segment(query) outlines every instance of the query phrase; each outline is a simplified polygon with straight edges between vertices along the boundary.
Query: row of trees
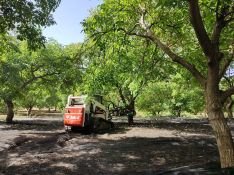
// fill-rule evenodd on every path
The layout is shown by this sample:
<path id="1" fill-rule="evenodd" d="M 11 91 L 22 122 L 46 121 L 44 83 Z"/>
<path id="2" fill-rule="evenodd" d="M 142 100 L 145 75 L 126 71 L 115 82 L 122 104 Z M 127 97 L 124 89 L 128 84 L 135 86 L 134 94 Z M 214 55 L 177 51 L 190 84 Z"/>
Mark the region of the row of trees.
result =
<path id="1" fill-rule="evenodd" d="M 6 43 L 1 46 L 2 51 L 1 60 L 2 61 L 1 68 L 2 73 L 0 77 L 1 85 L 0 96 L 7 107 L 7 116 L 6 121 L 11 122 L 14 115 L 14 104 L 20 108 L 26 108 L 29 116 L 34 106 L 40 108 L 46 107 L 49 108 L 53 107 L 63 109 L 67 95 L 74 92 L 78 89 L 84 93 L 104 95 L 108 104 L 112 103 L 114 107 L 118 107 L 129 108 L 135 110 L 137 109 L 154 115 L 162 112 L 169 111 L 173 114 L 179 116 L 184 111 L 195 113 L 203 110 L 203 99 L 201 99 L 201 93 L 196 93 L 200 90 L 195 90 L 188 91 L 184 84 L 185 78 L 183 72 L 168 76 L 165 73 L 166 67 L 162 67 L 162 63 L 158 60 L 155 48 L 148 47 L 143 54 L 137 47 L 148 45 L 146 41 L 133 43 L 129 48 L 122 45 L 116 46 L 118 53 L 113 52 L 113 50 L 105 51 L 105 55 L 100 54 L 95 47 L 96 56 L 93 49 L 89 49 L 80 57 L 81 44 L 72 44 L 64 47 L 54 40 L 50 40 L 45 44 L 45 48 L 38 49 L 35 51 L 29 50 L 26 42 L 22 42 L 10 36 L 4 36 L 1 41 Z M 171 71 L 176 68 L 170 67 Z M 82 47 L 87 49 L 88 45 Z M 152 53 L 146 55 L 146 52 Z"/>
<path id="2" fill-rule="evenodd" d="M 85 54 L 85 58 L 88 58 L 88 64 L 83 79 L 82 91 L 89 94 L 99 94 L 103 95 L 108 105 L 112 104 L 111 107 L 119 107 L 136 111 L 136 109 L 147 113 L 153 115 L 159 114 L 161 112 L 169 112 L 174 115 L 180 116 L 182 112 L 189 112 L 195 114 L 204 111 L 204 100 L 202 96 L 202 91 L 196 82 L 188 83 L 190 78 L 187 72 L 182 70 L 176 72 L 176 68 L 169 62 L 163 62 L 162 59 L 163 55 L 159 55 L 158 50 L 147 41 L 138 39 L 134 40 L 124 37 L 126 38 L 111 38 L 111 42 L 106 42 L 101 44 L 95 45 L 92 40 L 85 44 L 84 49 L 86 50 Z M 171 71 L 171 75 L 167 73 Z"/>
<path id="3" fill-rule="evenodd" d="M 176 116 L 180 117 L 183 112 L 194 114 L 198 114 L 200 112 L 204 112 L 204 100 L 203 96 L 202 91 L 199 87 L 192 84 L 185 85 L 187 80 L 178 73 L 172 77 L 171 77 L 170 81 L 161 81 L 154 83 L 149 83 L 137 100 L 137 105 L 138 109 L 149 113 L 152 115 L 159 115 L 163 112 L 167 111 Z"/>
<path id="4" fill-rule="evenodd" d="M 72 45 L 65 48 L 53 41 L 46 43 L 41 35 L 41 26 L 46 26 L 54 23 L 50 13 L 59 5 L 59 0 L 47 1 L 25 1 L 19 4 L 15 1 L 3 1 L 0 7 L 1 42 L 0 51 L 1 70 L 0 79 L 1 83 L 0 97 L 7 106 L 7 122 L 11 122 L 14 114 L 13 107 L 14 100 L 25 99 L 34 102 L 37 95 L 43 96 L 45 91 L 51 94 L 67 94 L 78 90 L 84 93 L 105 95 L 106 99 L 116 106 L 122 105 L 128 109 L 135 110 L 135 106 L 148 112 L 159 113 L 163 110 L 170 110 L 178 115 L 184 110 L 195 113 L 205 108 L 216 137 L 222 168 L 234 167 L 234 147 L 230 129 L 224 117 L 224 105 L 228 104 L 232 106 L 230 102 L 234 89 L 231 76 L 226 75 L 226 71 L 233 61 L 234 13 L 234 2 L 230 0 L 223 1 L 217 0 L 211 2 L 207 0 L 170 1 L 164 0 L 157 1 L 145 0 L 122 0 L 118 1 L 112 0 L 106 0 L 82 23 L 88 40 L 82 46 Z M 18 39 L 27 40 L 27 44 L 9 36 L 9 31 L 15 31 Z M 79 88 L 77 83 L 82 84 Z"/>
<path id="5" fill-rule="evenodd" d="M 88 38 L 97 46 L 94 48 L 99 48 L 98 54 L 101 55 L 103 60 L 107 57 L 112 60 L 116 54 L 120 56 L 119 62 L 123 60 L 126 55 L 122 56 L 123 50 L 128 49 L 126 53 L 131 53 L 132 49 L 138 51 L 133 57 L 138 57 L 138 61 L 142 60 L 138 56 L 144 57 L 152 54 L 151 48 L 156 48 L 156 55 L 157 65 L 152 64 L 149 68 L 154 72 L 160 68 L 163 68 L 164 72 L 168 74 L 174 74 L 170 68 L 170 64 L 179 66 L 190 72 L 191 79 L 195 79 L 200 88 L 203 90 L 207 115 L 216 137 L 220 156 L 221 165 L 223 168 L 230 167 L 234 167 L 234 145 L 230 129 L 225 119 L 223 110 L 225 102 L 234 94 L 234 86 L 224 86 L 226 70 L 233 61 L 234 15 L 234 2 L 231 0 L 222 1 L 218 0 L 212 1 L 207 0 L 169 1 L 165 0 L 155 1 L 147 0 L 143 1 L 139 0 L 122 0 L 118 1 L 112 0 L 104 0 L 104 3 L 98 7 L 88 19 L 84 21 L 83 26 Z M 146 45 L 140 44 L 140 46 L 134 45 L 132 48 L 133 43 L 144 43 L 149 43 Z M 142 70 L 143 77 L 147 76 L 143 74 L 148 72 L 147 68 Z M 131 56 L 127 56 L 131 62 Z M 138 74 L 134 74 L 134 77 L 138 77 Z M 139 78 L 141 86 L 143 84 Z M 134 95 L 131 92 L 127 94 Z M 122 64 L 129 64 L 124 62 Z"/>
<path id="6" fill-rule="evenodd" d="M 39 85 L 34 83 L 41 81 L 41 84 L 43 84 L 42 80 L 53 76 L 54 77 L 59 73 L 58 69 L 54 66 L 47 63 L 47 59 L 53 62 L 51 55 L 47 56 L 48 49 L 41 49 L 35 52 L 31 52 L 45 45 L 45 38 L 42 34 L 42 27 L 49 26 L 55 24 L 52 14 L 60 3 L 60 0 L 46 0 L 42 1 L 38 0 L 32 1 L 23 0 L 23 1 L 14 0 L 10 1 L 5 0 L 1 0 L 0 4 L 0 68 L 1 72 L 0 76 L 1 86 L 0 98 L 7 105 L 7 116 L 6 121 L 11 123 L 14 116 L 14 100 L 19 99 L 25 99 L 32 102 L 37 93 L 33 93 L 34 87 L 39 87 Z M 28 107 L 28 102 L 19 102 Z M 31 98 L 26 98 L 27 94 L 32 94 Z"/>
<path id="7" fill-rule="evenodd" d="M 29 50 L 27 42 L 17 40 L 13 37 L 4 35 L 6 36 L 2 36 L 2 42 L 6 42 L 1 47 L 1 60 L 0 71 L 2 72 L 0 75 L 0 98 L 3 100 L 7 107 L 7 115 L 6 122 L 11 123 L 14 116 L 14 102 L 28 109 L 29 114 L 34 106 L 41 107 L 48 107 L 52 106 L 56 108 L 63 99 L 63 95 L 71 92 L 78 82 L 80 83 L 82 74 L 80 65 L 73 55 L 78 49 L 79 45 L 71 45 L 64 47 L 52 39 L 46 43 L 44 47 L 35 51 Z"/>

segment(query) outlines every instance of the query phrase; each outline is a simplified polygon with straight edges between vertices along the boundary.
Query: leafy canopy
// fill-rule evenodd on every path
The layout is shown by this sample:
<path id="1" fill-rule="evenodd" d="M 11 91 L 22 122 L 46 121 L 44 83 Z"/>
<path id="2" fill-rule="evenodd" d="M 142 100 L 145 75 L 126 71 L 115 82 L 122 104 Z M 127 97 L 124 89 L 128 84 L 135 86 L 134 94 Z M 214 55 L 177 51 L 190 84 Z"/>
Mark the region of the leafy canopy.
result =
<path id="1" fill-rule="evenodd" d="M 30 47 L 34 48 L 40 46 L 45 42 L 45 38 L 42 35 L 41 27 L 49 26 L 55 24 L 51 13 L 54 12 L 60 3 L 61 0 L 32 0 L 34 1 L 28 0 L 0 0 L 0 34 L 15 33 L 18 39 L 23 40 L 27 40 Z"/>

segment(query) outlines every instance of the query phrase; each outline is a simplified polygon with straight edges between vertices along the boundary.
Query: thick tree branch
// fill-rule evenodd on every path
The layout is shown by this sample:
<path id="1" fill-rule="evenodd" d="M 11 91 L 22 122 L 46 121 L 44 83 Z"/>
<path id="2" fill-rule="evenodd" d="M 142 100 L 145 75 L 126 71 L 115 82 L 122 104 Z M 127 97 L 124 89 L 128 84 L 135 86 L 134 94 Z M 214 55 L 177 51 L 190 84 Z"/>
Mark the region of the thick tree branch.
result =
<path id="1" fill-rule="evenodd" d="M 214 50 L 212 46 L 211 40 L 210 39 L 205 29 L 204 24 L 202 20 L 202 19 L 198 3 L 198 0 L 189 0 L 189 5 L 190 19 L 194 29 L 199 42 L 205 55 L 210 59 L 212 58 Z M 214 60 L 209 60 L 209 62 L 212 61 Z"/>
<path id="2" fill-rule="evenodd" d="M 219 10 L 220 4 L 220 0 L 217 0 L 216 8 L 215 13 L 216 11 L 216 21 L 218 19 L 219 15 Z"/>
<path id="3" fill-rule="evenodd" d="M 127 99 L 128 104 L 132 101 L 133 95 L 129 88 L 127 88 L 124 90 L 125 94 L 124 92 L 125 98 L 126 99 Z"/>
<path id="4" fill-rule="evenodd" d="M 141 17 L 139 21 L 140 26 L 146 31 L 146 33 L 145 35 L 141 35 L 136 33 L 127 33 L 129 34 L 139 36 L 150 39 L 153 42 L 162 50 L 172 59 L 172 61 L 176 62 L 181 65 L 185 68 L 192 73 L 192 74 L 199 82 L 202 86 L 205 86 L 206 82 L 206 80 L 204 76 L 198 71 L 194 65 L 188 62 L 184 59 L 176 54 L 167 46 L 161 42 L 159 38 L 158 39 L 150 28 L 149 30 L 149 28 L 145 22 L 144 18 L 145 12 L 144 14 L 144 9 L 142 9 L 143 12 Z"/>
<path id="5" fill-rule="evenodd" d="M 133 97 L 133 101 L 135 101 L 138 96 L 139 96 L 142 91 L 145 84 L 146 84 L 147 80 L 142 80 L 141 83 L 140 87 L 138 89 Z"/>
<path id="6" fill-rule="evenodd" d="M 227 17 L 229 6 L 226 6 L 222 7 L 220 13 L 219 12 L 220 1 L 217 2 L 216 11 L 216 20 L 213 30 L 211 38 L 211 41 L 217 52 L 218 50 L 219 52 L 219 42 L 221 34 L 221 33 L 223 29 L 228 23 L 225 19 Z"/>
<path id="7" fill-rule="evenodd" d="M 112 30 L 123 31 L 125 34 L 133 36 L 138 36 L 150 40 L 155 44 L 169 56 L 172 60 L 172 61 L 176 62 L 185 68 L 192 73 L 192 74 L 199 82 L 202 86 L 205 86 L 206 82 L 206 78 L 197 70 L 195 66 L 176 54 L 167 46 L 160 41 L 160 39 L 155 36 L 151 29 L 152 26 L 151 25 L 147 26 L 145 23 L 144 17 L 146 13 L 146 10 L 140 6 L 142 14 L 142 15 L 139 21 L 139 24 L 136 24 L 131 30 L 127 30 L 123 28 L 112 29 Z M 142 29 L 143 29 L 147 32 L 144 34 L 143 34 L 140 32 L 135 32 L 135 29 L 137 25 L 140 25 Z M 107 33 L 111 31 L 109 30 L 110 31 L 100 32 L 101 35 L 102 35 Z M 118 89 L 120 94 L 121 94 L 122 89 L 117 86 Z M 210 45 L 211 43 L 209 37 L 207 36 L 209 43 Z M 93 35 L 92 36 L 92 37 L 98 34 L 99 32 L 98 32 Z M 205 31 L 205 28 L 204 31 L 206 35 L 207 35 Z M 202 32 L 199 33 L 203 34 Z M 198 10 L 200 13 L 199 9 Z M 126 103 L 126 98 L 125 101 Z M 196 1 L 198 0 L 194 0 Z"/>
<path id="8" fill-rule="evenodd" d="M 234 94 L 234 87 L 230 87 L 230 88 L 223 92 L 222 91 L 221 98 L 221 102 L 224 103 L 227 99 L 229 97 Z"/>
<path id="9" fill-rule="evenodd" d="M 118 28 L 119 31 L 122 31 L 128 35 L 141 37 L 144 38 L 151 40 L 151 37 L 149 36 L 138 32 L 128 31 L 126 29 L 122 28 Z"/>
<path id="10" fill-rule="evenodd" d="M 225 26 L 225 24 L 224 19 L 219 19 L 218 22 L 217 20 L 213 29 L 212 38 L 211 36 L 212 43 L 216 50 L 217 52 L 219 49 L 219 42 L 222 30 Z"/>
<path id="11" fill-rule="evenodd" d="M 116 83 L 116 86 L 118 90 L 120 97 L 125 106 L 127 105 L 127 103 L 125 97 L 124 97 L 122 89 L 119 85 L 119 84 Z"/>
<path id="12" fill-rule="evenodd" d="M 23 89 L 27 87 L 28 85 L 37 80 L 40 79 L 50 76 L 58 74 L 56 73 L 58 72 L 54 72 L 52 73 L 47 73 L 43 75 L 37 76 L 34 75 L 32 78 L 25 82 L 23 84 L 21 87 L 21 89 Z"/>

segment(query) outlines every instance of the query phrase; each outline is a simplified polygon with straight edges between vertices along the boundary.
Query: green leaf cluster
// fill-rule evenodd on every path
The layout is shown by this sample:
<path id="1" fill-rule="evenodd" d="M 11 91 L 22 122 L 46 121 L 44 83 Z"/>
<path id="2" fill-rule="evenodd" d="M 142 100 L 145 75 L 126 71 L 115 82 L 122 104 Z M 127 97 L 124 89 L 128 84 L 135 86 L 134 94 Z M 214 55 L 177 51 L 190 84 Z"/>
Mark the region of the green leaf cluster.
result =
<path id="1" fill-rule="evenodd" d="M 55 22 L 53 19 L 52 14 L 59 5 L 61 0 L 33 0 L 35 1 L 27 0 L 0 0 L 0 34 L 4 34 L 15 33 L 19 40 L 27 40 L 30 47 L 35 49 L 39 47 L 45 43 L 45 38 L 42 34 L 41 27 L 49 26 L 55 24 Z"/>

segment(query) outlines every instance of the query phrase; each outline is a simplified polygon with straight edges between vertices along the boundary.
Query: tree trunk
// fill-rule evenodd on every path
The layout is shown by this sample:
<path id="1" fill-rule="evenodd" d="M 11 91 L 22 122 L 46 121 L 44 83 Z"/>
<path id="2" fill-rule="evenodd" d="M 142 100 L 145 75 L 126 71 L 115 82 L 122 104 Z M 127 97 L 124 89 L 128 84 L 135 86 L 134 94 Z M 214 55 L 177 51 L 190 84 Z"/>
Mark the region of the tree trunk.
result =
<path id="1" fill-rule="evenodd" d="M 136 101 L 132 100 L 127 107 L 128 112 L 127 117 L 128 115 L 128 124 L 130 125 L 134 124 L 134 122 L 133 118 L 136 114 L 135 107 L 135 102 Z"/>
<path id="2" fill-rule="evenodd" d="M 234 146 L 232 137 L 231 132 L 226 120 L 225 121 L 223 110 L 223 106 L 221 102 L 221 94 L 219 88 L 219 81 L 215 75 L 217 75 L 217 71 L 220 70 L 216 67 L 213 68 L 213 67 L 208 70 L 208 77 L 206 87 L 206 108 L 209 120 L 214 132 L 216 139 L 220 157 L 221 167 L 223 168 L 227 168 L 234 167 Z"/>
<path id="3" fill-rule="evenodd" d="M 26 115 L 30 116 L 32 112 L 33 106 L 30 106 L 28 109 L 28 114 Z"/>
<path id="4" fill-rule="evenodd" d="M 6 122 L 8 123 L 12 123 L 14 116 L 14 107 L 13 103 L 11 99 L 4 100 L 5 103 L 7 108 L 7 113 Z"/>
<path id="5" fill-rule="evenodd" d="M 230 96 L 227 100 L 226 107 L 225 105 L 228 116 L 228 118 L 231 119 L 233 118 L 233 114 L 232 109 L 234 103 L 231 97 Z"/>
<path id="6" fill-rule="evenodd" d="M 176 111 L 175 109 L 176 115 L 176 117 L 181 117 L 181 111 L 182 111 L 181 107 L 177 107 Z"/>
<path id="7" fill-rule="evenodd" d="M 221 165 L 222 168 L 234 167 L 234 149 L 233 142 L 230 130 L 224 117 L 223 113 L 221 109 L 216 109 L 211 107 L 211 109 L 209 106 L 208 112 L 208 116 L 215 135 L 219 152 Z"/>

